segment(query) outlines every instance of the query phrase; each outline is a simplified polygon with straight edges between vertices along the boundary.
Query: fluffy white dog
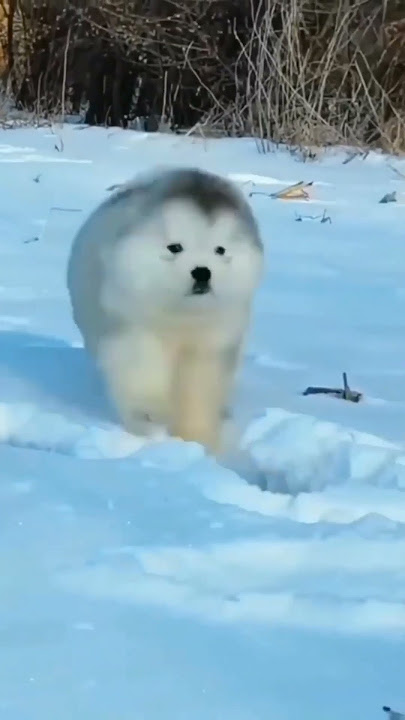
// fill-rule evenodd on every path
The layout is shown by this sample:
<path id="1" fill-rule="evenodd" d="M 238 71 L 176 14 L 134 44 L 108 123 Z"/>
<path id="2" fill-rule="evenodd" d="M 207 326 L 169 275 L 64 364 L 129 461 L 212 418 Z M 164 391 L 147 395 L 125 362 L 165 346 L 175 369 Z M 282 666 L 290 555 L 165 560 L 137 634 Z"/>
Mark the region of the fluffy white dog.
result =
<path id="1" fill-rule="evenodd" d="M 248 203 L 232 183 L 215 175 L 194 169 L 170 169 L 137 178 L 110 197 L 95 210 L 80 229 L 74 241 L 68 266 L 67 278 L 74 320 L 80 330 L 87 350 L 93 355 L 105 378 L 110 394 L 125 428 L 135 434 L 150 434 L 157 425 L 164 425 L 171 435 L 203 444 L 210 452 L 221 450 L 223 424 L 250 316 L 252 300 L 261 278 L 263 263 L 263 247 L 255 220 Z"/>

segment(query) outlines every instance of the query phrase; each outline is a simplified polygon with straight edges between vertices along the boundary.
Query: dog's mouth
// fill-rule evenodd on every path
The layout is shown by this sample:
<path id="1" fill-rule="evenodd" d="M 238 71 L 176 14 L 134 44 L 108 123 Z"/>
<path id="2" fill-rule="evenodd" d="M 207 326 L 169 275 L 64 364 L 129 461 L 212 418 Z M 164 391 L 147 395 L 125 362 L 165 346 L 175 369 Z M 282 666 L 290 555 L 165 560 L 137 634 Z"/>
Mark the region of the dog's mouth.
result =
<path id="1" fill-rule="evenodd" d="M 212 290 L 211 286 L 209 282 L 199 282 L 197 281 L 193 284 L 190 295 L 204 295 L 212 292 Z"/>

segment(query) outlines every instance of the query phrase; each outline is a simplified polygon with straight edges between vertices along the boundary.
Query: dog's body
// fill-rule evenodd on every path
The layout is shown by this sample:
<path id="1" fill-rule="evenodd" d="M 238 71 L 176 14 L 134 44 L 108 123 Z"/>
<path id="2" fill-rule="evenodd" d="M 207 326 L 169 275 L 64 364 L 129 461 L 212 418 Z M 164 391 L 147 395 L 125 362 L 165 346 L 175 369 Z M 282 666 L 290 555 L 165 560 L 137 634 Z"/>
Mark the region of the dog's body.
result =
<path id="1" fill-rule="evenodd" d="M 198 170 L 181 169 L 166 171 L 134 180 L 99 206 L 80 229 L 73 245 L 68 268 L 68 283 L 74 319 L 83 336 L 85 346 L 95 357 L 106 379 L 109 390 L 125 428 L 136 434 L 149 434 L 155 424 L 164 425 L 172 435 L 202 443 L 214 452 L 219 449 L 222 426 L 249 320 L 252 299 L 261 276 L 263 261 L 263 248 L 252 212 L 242 195 L 226 180 Z"/>

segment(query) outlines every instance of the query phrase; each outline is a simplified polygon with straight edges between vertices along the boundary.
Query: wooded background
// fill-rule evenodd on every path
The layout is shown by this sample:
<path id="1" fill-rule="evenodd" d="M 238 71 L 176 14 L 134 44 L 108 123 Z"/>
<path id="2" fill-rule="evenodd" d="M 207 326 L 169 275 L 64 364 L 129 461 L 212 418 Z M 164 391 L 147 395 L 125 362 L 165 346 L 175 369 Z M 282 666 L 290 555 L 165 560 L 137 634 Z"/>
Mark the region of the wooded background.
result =
<path id="1" fill-rule="evenodd" d="M 13 97 L 17 107 L 43 117 L 81 112 L 88 123 L 129 126 L 138 118 L 145 129 L 156 130 L 161 126 L 178 132 L 193 128 L 230 135 L 256 135 L 264 146 L 270 140 L 306 146 L 342 142 L 381 147 L 396 151 L 405 150 L 405 0 L 0 0 L 0 20 L 1 72 L 6 94 Z"/>

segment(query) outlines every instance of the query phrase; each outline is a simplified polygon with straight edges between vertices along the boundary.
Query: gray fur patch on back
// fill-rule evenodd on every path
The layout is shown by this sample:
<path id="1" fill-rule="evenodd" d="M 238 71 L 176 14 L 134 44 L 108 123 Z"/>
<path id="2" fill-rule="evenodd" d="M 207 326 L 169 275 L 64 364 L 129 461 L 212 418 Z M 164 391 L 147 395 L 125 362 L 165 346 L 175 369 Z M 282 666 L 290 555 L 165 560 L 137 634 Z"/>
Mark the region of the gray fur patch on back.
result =
<path id="1" fill-rule="evenodd" d="M 184 200 L 193 203 L 200 212 L 211 218 L 222 211 L 227 210 L 235 213 L 246 226 L 257 248 L 262 249 L 262 245 L 254 215 L 247 200 L 231 182 L 215 174 L 192 168 L 176 168 L 134 180 L 109 198 L 108 203 L 112 206 L 119 206 L 120 202 L 125 203 L 132 197 L 138 201 L 142 199 L 142 206 L 144 217 L 153 214 L 162 203 L 169 202 L 173 200 Z"/>
<path id="2" fill-rule="evenodd" d="M 240 211 L 241 207 L 240 199 L 230 184 L 230 183 L 218 176 L 195 169 L 186 169 L 178 171 L 172 171 L 167 177 L 167 184 L 164 192 L 164 196 L 166 200 L 179 199 L 191 200 L 199 209 L 204 214 L 211 216 L 222 210 L 227 210 Z"/>

